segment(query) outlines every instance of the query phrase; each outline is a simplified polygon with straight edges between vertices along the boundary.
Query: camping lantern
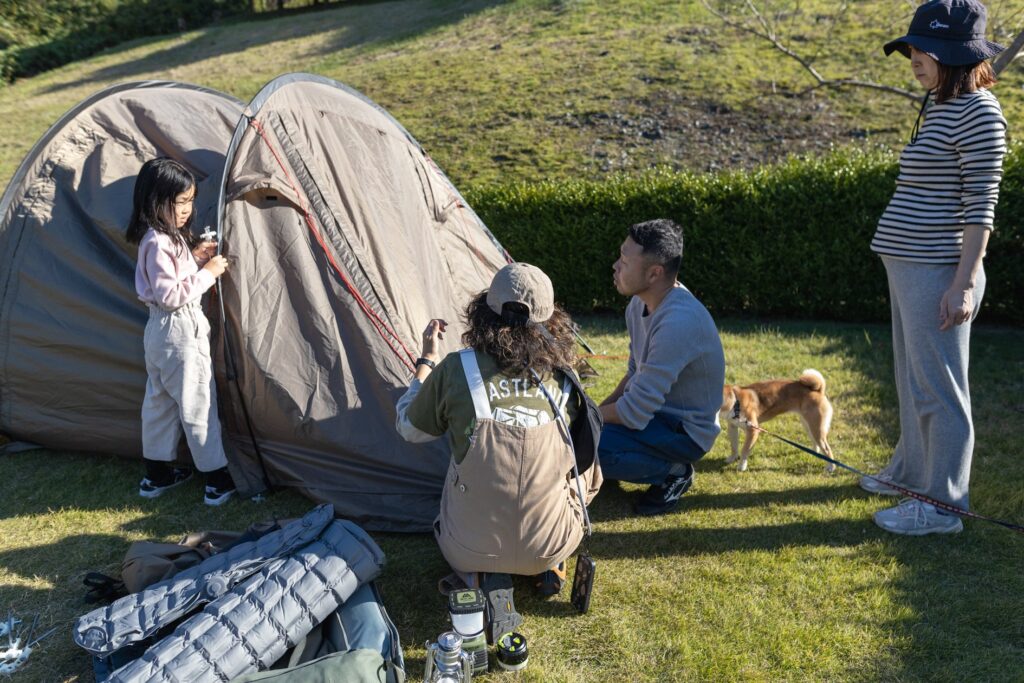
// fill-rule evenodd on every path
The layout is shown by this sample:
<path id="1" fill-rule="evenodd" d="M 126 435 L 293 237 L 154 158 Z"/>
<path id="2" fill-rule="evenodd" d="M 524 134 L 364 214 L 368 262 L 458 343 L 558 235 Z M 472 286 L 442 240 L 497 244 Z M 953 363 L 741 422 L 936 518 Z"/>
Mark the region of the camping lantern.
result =
<path id="1" fill-rule="evenodd" d="M 462 649 L 471 656 L 473 673 L 478 674 L 488 671 L 488 659 L 485 632 L 485 614 L 486 602 L 483 592 L 478 589 L 453 590 L 449 595 L 449 612 L 454 631 L 462 637 Z"/>

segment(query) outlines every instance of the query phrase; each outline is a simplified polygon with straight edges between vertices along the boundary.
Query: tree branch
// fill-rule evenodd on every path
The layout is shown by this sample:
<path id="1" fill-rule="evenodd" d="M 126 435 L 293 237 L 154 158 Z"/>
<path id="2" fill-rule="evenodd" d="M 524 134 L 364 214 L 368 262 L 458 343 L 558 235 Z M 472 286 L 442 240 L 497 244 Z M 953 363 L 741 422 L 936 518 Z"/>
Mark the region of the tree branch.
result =
<path id="1" fill-rule="evenodd" d="M 1010 46 L 995 59 L 992 65 L 996 75 L 1000 74 L 1016 57 L 1024 45 L 1024 30 L 1016 36 L 1016 37 Z"/>
<path id="2" fill-rule="evenodd" d="M 713 7 L 708 0 L 701 0 L 705 8 L 725 24 L 769 42 L 774 48 L 798 63 L 813 77 L 817 84 L 800 92 L 799 97 L 821 88 L 839 89 L 849 87 L 861 87 L 898 95 L 916 102 L 921 100 L 920 94 L 902 88 L 851 78 L 829 79 L 821 75 L 810 61 L 786 46 L 780 41 L 771 25 L 759 10 L 752 0 L 746 0 L 745 4 L 761 26 L 761 31 L 746 24 L 734 20 Z"/>
<path id="3" fill-rule="evenodd" d="M 833 36 L 839 22 L 846 14 L 849 6 L 847 0 L 842 0 L 837 11 L 831 15 L 828 29 L 825 37 L 816 51 L 814 56 L 810 60 L 813 64 L 820 56 L 822 47 L 827 46 L 831 47 L 833 44 Z"/>
<path id="4" fill-rule="evenodd" d="M 798 92 L 796 96 L 801 97 L 821 88 L 830 88 L 839 89 L 847 87 L 859 87 L 881 91 L 899 95 L 906 98 L 914 100 L 917 104 L 921 102 L 923 95 L 899 87 L 876 83 L 874 82 L 848 78 L 843 78 L 839 79 L 826 79 L 815 85 Z"/>

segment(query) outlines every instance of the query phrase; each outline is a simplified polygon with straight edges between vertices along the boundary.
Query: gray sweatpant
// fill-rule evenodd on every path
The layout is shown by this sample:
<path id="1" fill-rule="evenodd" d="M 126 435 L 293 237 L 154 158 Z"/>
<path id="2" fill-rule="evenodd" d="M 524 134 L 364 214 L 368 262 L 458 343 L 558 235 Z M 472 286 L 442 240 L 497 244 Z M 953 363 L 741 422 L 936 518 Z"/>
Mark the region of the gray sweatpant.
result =
<path id="1" fill-rule="evenodd" d="M 179 442 L 183 431 L 197 469 L 206 473 L 226 466 L 227 462 L 223 446 L 217 408 L 209 340 L 210 326 L 197 300 L 174 311 L 166 311 L 151 305 L 144 336 L 145 359 L 148 377 L 142 409 L 143 456 L 149 460 L 169 462 L 175 459 Z"/>
<path id="2" fill-rule="evenodd" d="M 891 461 L 883 470 L 898 483 L 914 491 L 965 509 L 969 506 L 968 489 L 974 441 L 968 380 L 969 337 L 972 321 L 977 315 L 984 293 L 986 280 L 983 268 L 979 269 L 974 294 L 974 312 L 967 322 L 944 331 L 939 330 L 939 315 L 942 296 L 953 282 L 956 265 L 931 265 L 883 257 L 888 279 L 891 302 L 895 376 L 899 402 L 900 436 Z"/>

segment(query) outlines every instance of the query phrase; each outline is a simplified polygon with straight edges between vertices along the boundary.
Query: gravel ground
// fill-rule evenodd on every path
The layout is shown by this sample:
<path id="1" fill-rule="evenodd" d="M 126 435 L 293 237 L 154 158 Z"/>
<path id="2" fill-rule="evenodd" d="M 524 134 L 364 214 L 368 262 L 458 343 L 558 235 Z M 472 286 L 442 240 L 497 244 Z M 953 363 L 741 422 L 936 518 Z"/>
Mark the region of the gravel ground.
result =
<path id="1" fill-rule="evenodd" d="M 896 127 L 867 130 L 836 113 L 826 100 L 820 98 L 768 95 L 754 98 L 741 112 L 711 100 L 694 97 L 676 90 L 654 90 L 651 96 L 638 101 L 619 103 L 609 111 L 571 112 L 553 119 L 556 124 L 572 128 L 586 128 L 593 138 L 589 153 L 603 172 L 635 169 L 638 157 L 656 159 L 672 168 L 699 171 L 746 169 L 782 160 L 791 155 L 820 154 L 830 148 L 868 139 L 883 145 L 899 144 L 901 131 Z"/>

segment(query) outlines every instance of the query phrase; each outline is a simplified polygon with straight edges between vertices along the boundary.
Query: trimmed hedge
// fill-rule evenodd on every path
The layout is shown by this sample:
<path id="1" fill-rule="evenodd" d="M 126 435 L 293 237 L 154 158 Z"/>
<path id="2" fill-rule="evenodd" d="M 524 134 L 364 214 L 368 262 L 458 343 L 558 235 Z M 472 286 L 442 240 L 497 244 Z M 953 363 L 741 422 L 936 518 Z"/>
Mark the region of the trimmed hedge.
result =
<path id="1" fill-rule="evenodd" d="M 310 9 L 332 0 L 37 0 L 13 2 L 2 0 L 0 4 L 0 80 L 8 82 L 21 77 L 30 76 L 92 55 L 104 49 L 132 39 L 179 32 L 204 26 L 223 18 L 264 15 L 275 12 Z"/>
<path id="2" fill-rule="evenodd" d="M 558 300 L 572 311 L 623 310 L 626 302 L 613 288 L 610 269 L 629 225 L 655 217 L 670 217 L 684 226 L 685 247 L 681 279 L 715 315 L 755 315 L 865 321 L 889 319 L 886 277 L 881 262 L 868 248 L 877 222 L 893 191 L 898 162 L 894 153 L 845 151 L 810 160 L 793 159 L 778 166 L 715 175 L 657 171 L 638 177 L 616 177 L 606 181 L 571 181 L 487 187 L 469 191 L 466 197 L 514 258 L 540 266 L 551 276 Z M 1024 324 L 1024 298 L 1019 275 L 1024 254 L 1024 231 L 1019 217 L 1024 216 L 1024 160 L 1020 146 L 1014 146 L 1007 157 L 997 220 L 986 261 L 988 284 L 982 320 Z"/>
<path id="3" fill-rule="evenodd" d="M 39 73 L 94 54 L 105 48 L 139 37 L 172 33 L 205 25 L 222 17 L 251 13 L 252 0 L 39 0 L 35 2 L 13 3 L 0 9 L 0 27 L 7 28 L 3 49 L 0 53 L 0 76 L 6 81 Z"/>

